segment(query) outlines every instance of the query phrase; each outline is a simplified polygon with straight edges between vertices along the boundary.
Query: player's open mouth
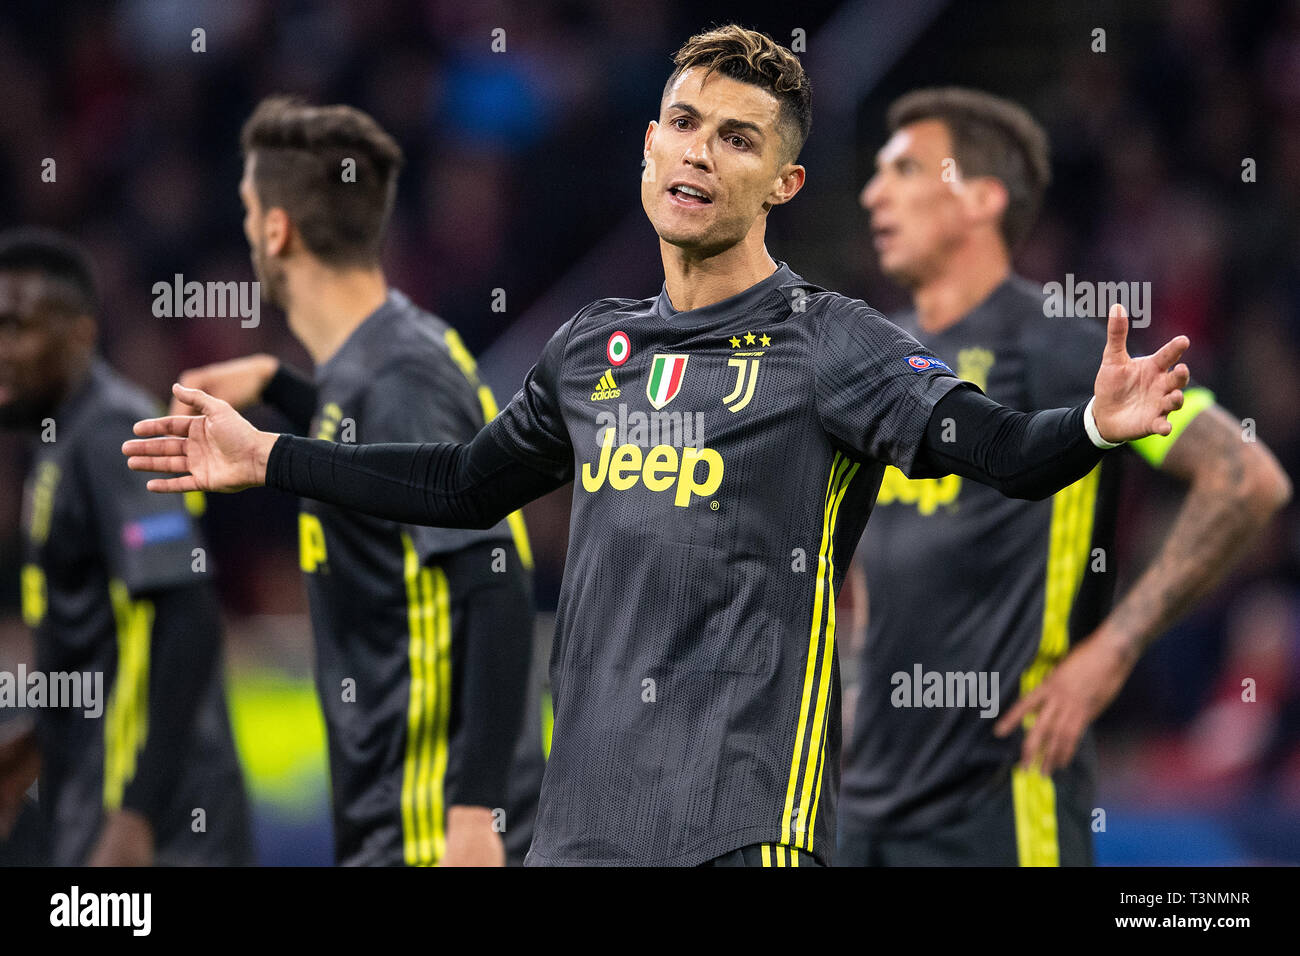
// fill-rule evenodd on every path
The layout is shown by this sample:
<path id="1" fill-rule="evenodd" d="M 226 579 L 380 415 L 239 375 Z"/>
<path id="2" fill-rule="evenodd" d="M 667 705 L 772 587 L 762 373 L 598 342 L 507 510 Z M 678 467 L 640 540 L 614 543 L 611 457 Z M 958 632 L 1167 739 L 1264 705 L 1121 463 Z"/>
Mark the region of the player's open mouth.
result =
<path id="1" fill-rule="evenodd" d="M 885 245 L 897 235 L 897 227 L 886 226 L 884 227 L 877 227 L 872 230 L 874 246 L 878 249 Z"/>
<path id="2" fill-rule="evenodd" d="M 701 189 L 685 184 L 674 184 L 667 189 L 671 196 L 679 203 L 685 205 L 698 206 L 712 204 L 712 199 Z"/>

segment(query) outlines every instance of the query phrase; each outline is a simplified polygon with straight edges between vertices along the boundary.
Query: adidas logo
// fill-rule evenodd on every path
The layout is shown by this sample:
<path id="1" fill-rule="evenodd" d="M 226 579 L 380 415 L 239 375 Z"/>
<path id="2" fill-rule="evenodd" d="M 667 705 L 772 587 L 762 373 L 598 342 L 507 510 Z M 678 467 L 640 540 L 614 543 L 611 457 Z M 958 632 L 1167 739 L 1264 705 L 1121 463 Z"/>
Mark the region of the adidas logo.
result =
<path id="1" fill-rule="evenodd" d="M 591 395 L 591 401 L 598 401 L 616 398 L 620 397 L 620 390 L 613 379 L 611 367 L 604 372 L 597 384 L 596 388 Z"/>

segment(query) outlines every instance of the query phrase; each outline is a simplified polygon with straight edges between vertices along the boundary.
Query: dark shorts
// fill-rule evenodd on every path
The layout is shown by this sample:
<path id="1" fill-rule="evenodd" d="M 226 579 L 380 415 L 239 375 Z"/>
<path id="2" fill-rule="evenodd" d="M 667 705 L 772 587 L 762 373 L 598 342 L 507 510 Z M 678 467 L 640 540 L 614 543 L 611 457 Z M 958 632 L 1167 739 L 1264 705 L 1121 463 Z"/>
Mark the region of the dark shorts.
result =
<path id="1" fill-rule="evenodd" d="M 908 835 L 869 830 L 853 819 L 840 819 L 836 866 L 1093 866 L 1094 860 L 1091 827 L 1095 796 L 1091 776 L 1078 761 L 1049 778 L 1017 770 L 998 771 L 997 777 L 967 804 L 968 813 L 920 834 Z"/>
<path id="2" fill-rule="evenodd" d="M 754 844 L 730 852 L 700 865 L 708 867 L 781 867 L 790 866 L 817 867 L 822 866 L 812 854 L 786 846 L 777 844 Z"/>

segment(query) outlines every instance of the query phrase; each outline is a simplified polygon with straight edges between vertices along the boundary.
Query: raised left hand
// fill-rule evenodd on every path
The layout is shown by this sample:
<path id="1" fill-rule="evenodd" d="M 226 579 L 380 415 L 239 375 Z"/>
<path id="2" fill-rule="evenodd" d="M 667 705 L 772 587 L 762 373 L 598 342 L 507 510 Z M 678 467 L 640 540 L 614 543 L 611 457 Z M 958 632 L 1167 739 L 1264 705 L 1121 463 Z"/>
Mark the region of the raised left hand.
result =
<path id="1" fill-rule="evenodd" d="M 1101 436 L 1105 441 L 1118 443 L 1143 438 L 1153 434 L 1168 435 L 1173 429 L 1166 416 L 1183 405 L 1183 387 L 1189 382 L 1190 372 L 1186 365 L 1178 363 L 1191 341 L 1184 335 L 1176 336 L 1152 355 L 1134 358 L 1128 355 L 1126 347 L 1128 316 L 1122 305 L 1111 306 L 1108 318 L 1107 341 L 1094 387 L 1093 413 Z"/>

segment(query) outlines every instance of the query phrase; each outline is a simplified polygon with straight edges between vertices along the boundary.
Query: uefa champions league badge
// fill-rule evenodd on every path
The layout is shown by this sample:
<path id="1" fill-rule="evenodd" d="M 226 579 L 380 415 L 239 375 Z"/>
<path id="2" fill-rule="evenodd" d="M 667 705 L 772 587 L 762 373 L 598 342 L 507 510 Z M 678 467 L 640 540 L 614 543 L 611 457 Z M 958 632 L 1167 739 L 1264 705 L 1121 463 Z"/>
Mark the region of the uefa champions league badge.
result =
<path id="1" fill-rule="evenodd" d="M 934 368 L 942 369 L 951 372 L 951 369 L 943 362 L 936 358 L 918 355 L 914 355 L 904 358 L 909 367 L 915 371 L 923 371 Z"/>
<path id="2" fill-rule="evenodd" d="M 607 359 L 612 366 L 622 366 L 630 356 L 630 341 L 626 333 L 620 330 L 613 333 L 610 337 L 607 344 Z"/>

